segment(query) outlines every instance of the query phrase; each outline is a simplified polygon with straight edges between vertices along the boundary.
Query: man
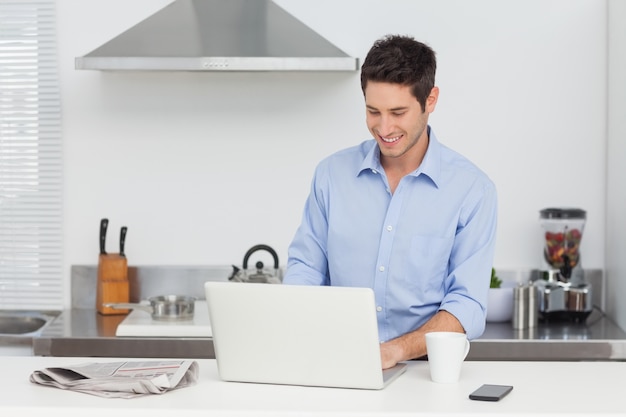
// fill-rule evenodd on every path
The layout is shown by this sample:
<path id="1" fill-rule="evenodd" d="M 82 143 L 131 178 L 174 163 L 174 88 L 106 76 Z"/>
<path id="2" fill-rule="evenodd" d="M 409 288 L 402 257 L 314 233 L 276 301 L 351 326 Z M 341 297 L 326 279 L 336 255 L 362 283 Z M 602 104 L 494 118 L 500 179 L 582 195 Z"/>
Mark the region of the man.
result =
<path id="1" fill-rule="evenodd" d="M 376 300 L 383 369 L 402 361 L 426 355 L 425 333 L 429 331 L 464 331 L 471 340 L 484 332 L 486 301 L 495 246 L 497 199 L 495 187 L 491 180 L 467 159 L 441 144 L 428 124 L 428 118 L 437 104 L 439 89 L 435 85 L 436 60 L 434 51 L 426 45 L 406 36 L 387 36 L 375 42 L 362 65 L 361 84 L 365 100 L 367 126 L 374 138 L 327 157 L 317 166 L 301 224 L 289 248 L 287 270 L 283 282 L 289 284 L 352 286 L 373 288 Z"/>

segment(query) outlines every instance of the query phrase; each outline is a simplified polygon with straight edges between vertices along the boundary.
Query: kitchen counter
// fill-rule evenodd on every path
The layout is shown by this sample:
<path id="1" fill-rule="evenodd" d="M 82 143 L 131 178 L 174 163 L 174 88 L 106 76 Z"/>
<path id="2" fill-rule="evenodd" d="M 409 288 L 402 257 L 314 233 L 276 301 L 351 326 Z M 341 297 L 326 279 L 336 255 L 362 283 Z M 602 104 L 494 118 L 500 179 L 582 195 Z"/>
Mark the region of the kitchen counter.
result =
<path id="1" fill-rule="evenodd" d="M 125 315 L 101 316 L 95 310 L 95 283 L 97 279 L 97 265 L 80 266 L 76 265 L 72 267 L 72 308 L 65 311 L 33 341 L 33 353 L 38 356 L 145 357 L 210 359 L 215 357 L 211 337 L 116 337 L 115 332 L 118 324 L 124 319 Z M 594 287 L 594 305 L 598 306 L 583 324 L 561 323 L 541 324 L 535 329 L 518 331 L 512 329 L 511 323 L 487 323 L 485 333 L 478 339 L 473 341 L 468 357 L 470 361 L 488 360 L 507 361 L 527 360 L 540 361 L 577 361 L 584 360 L 619 361 L 626 360 L 626 333 L 611 320 L 600 313 L 603 303 L 603 287 L 602 270 L 586 270 L 585 274 Z M 190 267 L 139 266 L 129 268 L 129 280 L 131 284 L 131 301 L 137 302 L 155 294 L 183 294 L 204 299 L 204 284 L 207 280 L 224 281 L 232 272 L 232 265 L 220 266 Z M 521 282 L 535 275 L 536 270 L 498 271 L 501 279 Z"/>
<path id="2" fill-rule="evenodd" d="M 199 359 L 199 380 L 196 385 L 158 395 L 152 395 L 131 399 L 107 399 L 87 394 L 40 386 L 29 382 L 29 375 L 35 370 L 47 367 L 62 366 L 88 362 L 121 361 L 116 358 L 102 358 L 0 357 L 0 367 L 4 371 L 0 382 L 0 392 L 11 393 L 4 396 L 0 408 L 1 415 L 35 415 L 44 410 L 56 415 L 73 416 L 103 416 L 140 414 L 154 417 L 178 415 L 193 416 L 322 416 L 329 417 L 368 416 L 426 416 L 441 415 L 450 416 L 490 415 L 543 416 L 626 416 L 626 403 L 622 402 L 623 377 L 626 373 L 626 362 L 464 362 L 459 383 L 439 384 L 430 381 L 428 363 L 424 361 L 411 361 L 406 372 L 384 389 L 380 391 L 236 383 L 220 381 L 214 359 Z M 471 401 L 468 394 L 484 383 L 514 385 L 513 391 L 499 402 Z"/>
<path id="3" fill-rule="evenodd" d="M 125 357 L 182 358 L 215 358 L 212 339 L 200 337 L 116 337 L 116 328 L 124 319 L 127 315 L 101 315 L 94 309 L 72 309 L 64 311 L 39 337 L 33 339 L 33 354 L 39 356 L 56 356 Z"/>
<path id="4" fill-rule="evenodd" d="M 536 361 L 571 361 L 592 360 L 621 361 L 626 360 L 626 333 L 608 318 L 594 310 L 584 324 L 563 323 L 541 324 L 535 329 L 513 330 L 510 323 L 488 323 L 482 338 L 472 341 L 470 352 L 468 356 L 468 361 L 482 361 L 486 360 L 505 361 L 529 360 Z M 211 338 L 193 337 L 116 337 L 115 332 L 118 324 L 124 319 L 125 315 L 104 316 L 91 309 L 72 309 L 65 311 L 37 337 L 33 339 L 33 353 L 38 356 L 143 357 L 211 359 L 215 357 Z"/>

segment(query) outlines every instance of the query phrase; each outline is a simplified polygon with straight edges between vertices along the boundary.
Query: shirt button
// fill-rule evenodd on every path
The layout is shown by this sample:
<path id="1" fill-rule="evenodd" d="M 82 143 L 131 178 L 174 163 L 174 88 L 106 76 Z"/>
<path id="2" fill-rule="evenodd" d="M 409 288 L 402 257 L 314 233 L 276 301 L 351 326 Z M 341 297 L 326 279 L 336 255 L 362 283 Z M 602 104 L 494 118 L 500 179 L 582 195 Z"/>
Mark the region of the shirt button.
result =
<path id="1" fill-rule="evenodd" d="M 389 231 L 392 231 L 393 227 L 394 226 L 388 225 L 386 229 Z"/>
<path id="2" fill-rule="evenodd" d="M 372 173 L 377 174 L 378 173 L 377 170 L 373 169 L 372 170 L 371 169 Z"/>
<path id="3" fill-rule="evenodd" d="M 382 307 L 381 306 L 377 306 L 376 310 L 379 312 L 383 311 L 382 310 Z"/>
<path id="4" fill-rule="evenodd" d="M 384 266 L 380 266 L 379 269 L 380 272 L 384 272 L 385 268 Z"/>

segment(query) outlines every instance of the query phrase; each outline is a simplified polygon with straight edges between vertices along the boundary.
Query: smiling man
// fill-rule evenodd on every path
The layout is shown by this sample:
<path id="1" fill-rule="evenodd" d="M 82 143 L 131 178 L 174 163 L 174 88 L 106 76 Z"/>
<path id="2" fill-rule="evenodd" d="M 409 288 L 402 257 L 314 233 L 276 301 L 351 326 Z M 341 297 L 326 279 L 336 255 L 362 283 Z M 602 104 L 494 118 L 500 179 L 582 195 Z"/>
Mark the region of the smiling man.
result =
<path id="1" fill-rule="evenodd" d="M 425 333 L 429 331 L 448 331 L 465 332 L 470 340 L 476 338 L 484 332 L 487 295 L 494 253 L 497 217 L 497 197 L 494 184 L 483 172 L 466 158 L 440 143 L 428 123 L 429 115 L 435 110 L 440 90 L 435 86 L 436 56 L 430 47 L 407 36 L 387 36 L 374 43 L 361 67 L 361 85 L 365 100 L 366 123 L 373 138 L 329 156 L 317 165 L 302 221 L 290 246 L 287 269 L 283 282 L 287 284 L 371 287 L 375 293 L 383 369 L 402 361 L 426 355 Z"/>

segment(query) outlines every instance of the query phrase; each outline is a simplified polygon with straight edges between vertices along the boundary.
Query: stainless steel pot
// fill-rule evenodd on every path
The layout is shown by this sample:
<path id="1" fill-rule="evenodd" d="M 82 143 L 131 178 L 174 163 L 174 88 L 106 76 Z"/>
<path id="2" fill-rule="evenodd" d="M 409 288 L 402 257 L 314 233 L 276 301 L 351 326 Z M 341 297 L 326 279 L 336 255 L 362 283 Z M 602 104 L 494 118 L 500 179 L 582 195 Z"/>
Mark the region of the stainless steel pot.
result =
<path id="1" fill-rule="evenodd" d="M 175 295 L 154 296 L 147 299 L 150 304 L 134 303 L 107 303 L 103 306 L 115 309 L 138 309 L 150 312 L 153 320 L 168 321 L 176 321 L 189 320 L 193 319 L 196 297 Z"/>

